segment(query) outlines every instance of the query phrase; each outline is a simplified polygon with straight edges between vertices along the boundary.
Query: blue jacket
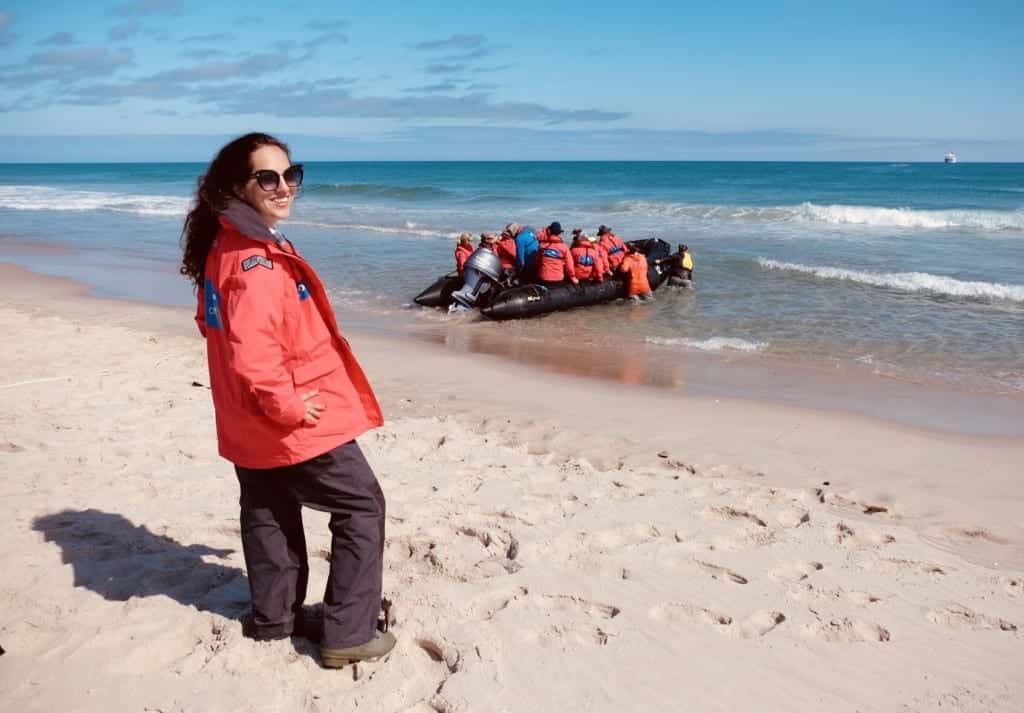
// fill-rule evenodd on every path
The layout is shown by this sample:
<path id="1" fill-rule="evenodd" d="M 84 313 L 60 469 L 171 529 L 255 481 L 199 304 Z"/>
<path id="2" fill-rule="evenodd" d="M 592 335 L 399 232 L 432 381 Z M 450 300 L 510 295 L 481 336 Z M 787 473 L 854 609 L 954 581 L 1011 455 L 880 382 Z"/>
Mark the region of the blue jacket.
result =
<path id="1" fill-rule="evenodd" d="M 532 269 L 536 266 L 538 258 L 539 244 L 534 231 L 532 228 L 524 226 L 520 232 L 515 238 L 516 248 L 516 263 L 517 271 L 522 272 L 525 267 Z"/>

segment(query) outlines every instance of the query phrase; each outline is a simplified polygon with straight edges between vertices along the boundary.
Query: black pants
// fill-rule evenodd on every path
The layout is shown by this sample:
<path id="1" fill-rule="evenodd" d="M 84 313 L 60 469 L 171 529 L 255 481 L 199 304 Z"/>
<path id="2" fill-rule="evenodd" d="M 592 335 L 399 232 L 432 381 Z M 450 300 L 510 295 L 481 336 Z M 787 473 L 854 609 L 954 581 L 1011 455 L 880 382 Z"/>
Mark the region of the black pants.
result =
<path id="1" fill-rule="evenodd" d="M 288 635 L 293 631 L 296 613 L 300 611 L 306 596 L 309 570 L 301 512 L 302 505 L 331 514 L 329 525 L 332 535 L 330 569 L 324 600 L 324 627 L 322 645 L 331 649 L 360 645 L 374 637 L 381 600 L 383 551 L 385 535 L 385 500 L 379 484 L 355 440 L 299 464 L 269 469 L 235 468 L 241 488 L 241 535 L 252 600 L 254 628 L 263 636 Z"/>

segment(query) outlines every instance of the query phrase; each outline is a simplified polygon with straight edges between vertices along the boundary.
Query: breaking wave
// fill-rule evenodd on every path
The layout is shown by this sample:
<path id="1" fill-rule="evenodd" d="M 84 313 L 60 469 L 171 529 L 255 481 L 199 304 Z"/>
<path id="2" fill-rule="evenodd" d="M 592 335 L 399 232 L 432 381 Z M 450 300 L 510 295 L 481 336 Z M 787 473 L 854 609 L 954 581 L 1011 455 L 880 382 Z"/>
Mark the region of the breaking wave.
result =
<path id="1" fill-rule="evenodd" d="M 715 351 L 730 350 L 748 352 L 757 352 L 768 348 L 768 342 L 753 342 L 738 338 L 724 337 L 714 337 L 703 340 L 697 340 L 681 338 L 648 337 L 644 340 L 648 343 L 663 346 L 683 346 L 704 351 Z"/>
<path id="2" fill-rule="evenodd" d="M 191 206 L 191 198 L 159 195 L 143 195 L 89 191 L 77 191 L 50 187 L 48 186 L 0 186 L 0 208 L 29 211 L 109 211 L 154 216 L 165 216 L 183 218 Z"/>
<path id="3" fill-rule="evenodd" d="M 929 210 L 836 204 L 823 205 L 807 202 L 797 205 L 763 207 L 707 204 L 670 203 L 630 200 L 586 206 L 596 212 L 602 212 L 700 220 L 720 219 L 772 223 L 817 223 L 833 225 L 856 225 L 910 229 L 937 229 L 966 228 L 996 231 L 1024 231 L 1024 210 L 1001 211 L 995 210 Z"/>
<path id="4" fill-rule="evenodd" d="M 1024 303 L 1024 285 L 1016 285 L 978 281 L 964 281 L 949 277 L 920 272 L 875 273 L 834 267 L 811 266 L 785 262 L 759 257 L 756 262 L 764 269 L 794 272 L 811 275 L 822 279 L 839 280 L 909 292 L 926 292 L 957 297 L 988 300 L 1001 300 Z"/>

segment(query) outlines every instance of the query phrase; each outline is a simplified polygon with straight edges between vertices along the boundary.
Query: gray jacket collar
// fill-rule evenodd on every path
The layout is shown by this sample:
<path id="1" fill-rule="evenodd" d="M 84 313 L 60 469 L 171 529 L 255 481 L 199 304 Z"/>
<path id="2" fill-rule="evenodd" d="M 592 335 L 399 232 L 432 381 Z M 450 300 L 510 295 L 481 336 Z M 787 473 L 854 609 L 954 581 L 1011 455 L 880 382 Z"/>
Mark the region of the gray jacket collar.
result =
<path id="1" fill-rule="evenodd" d="M 281 232 L 267 226 L 260 217 L 256 210 L 243 201 L 231 199 L 220 215 L 227 219 L 234 227 L 248 237 L 259 240 L 272 241 L 280 245 L 287 241 Z"/>

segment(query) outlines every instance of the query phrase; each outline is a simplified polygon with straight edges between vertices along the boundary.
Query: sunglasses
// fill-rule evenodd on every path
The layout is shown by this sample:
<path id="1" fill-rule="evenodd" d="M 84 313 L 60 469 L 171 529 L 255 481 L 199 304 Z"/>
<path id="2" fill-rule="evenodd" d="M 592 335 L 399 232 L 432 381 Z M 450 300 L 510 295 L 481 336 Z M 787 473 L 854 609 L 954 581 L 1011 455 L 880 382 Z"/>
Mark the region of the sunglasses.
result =
<path id="1" fill-rule="evenodd" d="M 287 186 L 294 188 L 301 186 L 304 175 L 303 164 L 294 164 L 289 167 L 281 174 L 273 170 L 266 169 L 257 171 L 250 175 L 249 178 L 255 178 L 259 187 L 265 191 L 274 191 L 279 187 L 282 177 Z"/>

